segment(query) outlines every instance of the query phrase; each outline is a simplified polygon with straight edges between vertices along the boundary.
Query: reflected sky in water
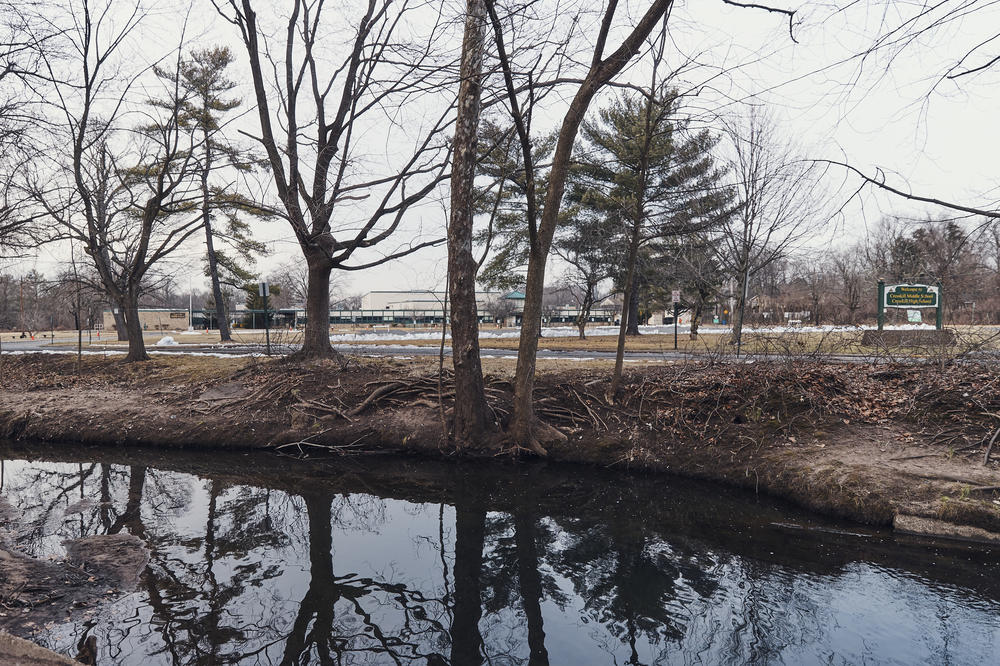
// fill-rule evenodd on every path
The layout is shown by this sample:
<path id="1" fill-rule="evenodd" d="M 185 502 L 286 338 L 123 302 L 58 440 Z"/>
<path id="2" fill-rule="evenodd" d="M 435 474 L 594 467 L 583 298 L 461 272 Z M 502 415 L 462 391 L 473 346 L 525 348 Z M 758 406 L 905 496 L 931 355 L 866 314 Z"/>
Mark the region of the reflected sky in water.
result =
<path id="1" fill-rule="evenodd" d="M 83 637 L 94 636 L 101 664 L 746 664 L 993 664 L 1000 641 L 1000 583 L 995 576 L 998 552 L 973 544 L 927 542 L 833 523 L 748 494 L 664 478 L 554 466 L 464 465 L 381 457 L 311 464 L 262 455 L 173 453 L 58 447 L 28 450 L 9 446 L 2 452 L 3 540 L 30 555 L 60 557 L 63 539 L 96 534 L 131 533 L 147 541 L 152 557 L 135 590 L 90 614 L 43 629 L 34 640 L 71 656 Z"/>

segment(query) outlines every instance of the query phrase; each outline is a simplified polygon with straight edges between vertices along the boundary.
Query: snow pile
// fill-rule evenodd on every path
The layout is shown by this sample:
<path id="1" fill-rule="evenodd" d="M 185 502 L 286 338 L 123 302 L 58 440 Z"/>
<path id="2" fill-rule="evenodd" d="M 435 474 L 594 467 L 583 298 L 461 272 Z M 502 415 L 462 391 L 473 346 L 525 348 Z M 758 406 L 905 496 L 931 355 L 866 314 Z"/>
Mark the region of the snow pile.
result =
<path id="1" fill-rule="evenodd" d="M 157 347 L 158 346 L 172 346 L 178 344 L 173 337 L 169 336 L 165 336 L 155 343 Z"/>

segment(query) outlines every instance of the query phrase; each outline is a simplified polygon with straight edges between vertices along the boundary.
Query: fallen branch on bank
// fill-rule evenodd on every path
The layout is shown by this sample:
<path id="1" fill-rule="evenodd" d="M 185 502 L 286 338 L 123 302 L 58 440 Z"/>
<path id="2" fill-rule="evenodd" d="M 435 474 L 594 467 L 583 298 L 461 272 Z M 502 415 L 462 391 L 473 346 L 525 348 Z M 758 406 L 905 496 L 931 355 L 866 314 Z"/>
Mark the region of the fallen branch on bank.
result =
<path id="1" fill-rule="evenodd" d="M 307 450 L 328 453 L 336 453 L 340 455 L 363 453 L 389 453 L 385 449 L 380 450 L 366 449 L 360 443 L 370 435 L 365 435 L 347 444 L 327 444 L 310 441 L 314 438 L 319 437 L 332 429 L 327 429 L 298 441 L 285 443 L 275 447 L 275 451 L 286 454 L 294 447 L 298 452 L 297 458 L 309 458 Z"/>

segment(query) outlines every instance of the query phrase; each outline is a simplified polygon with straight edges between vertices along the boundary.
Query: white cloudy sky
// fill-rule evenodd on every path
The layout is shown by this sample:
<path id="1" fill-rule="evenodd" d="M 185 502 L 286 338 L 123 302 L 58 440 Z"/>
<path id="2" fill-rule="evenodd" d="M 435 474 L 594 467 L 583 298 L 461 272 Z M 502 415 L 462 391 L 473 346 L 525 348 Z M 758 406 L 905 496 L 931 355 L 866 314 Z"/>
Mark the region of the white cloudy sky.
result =
<path id="1" fill-rule="evenodd" d="M 1000 15 L 991 2 L 944 2 L 942 8 L 967 14 L 908 42 L 904 49 L 887 48 L 864 59 L 854 57 L 889 27 L 899 26 L 922 9 L 926 3 L 901 1 L 843 2 L 844 12 L 826 2 L 777 2 L 777 6 L 800 9 L 794 29 L 797 44 L 789 38 L 787 18 L 776 14 L 727 6 L 719 0 L 690 0 L 675 7 L 670 26 L 675 63 L 695 53 L 706 66 L 689 72 L 690 83 L 696 84 L 726 69 L 693 105 L 703 113 L 738 114 L 746 103 L 766 104 L 778 120 L 783 134 L 798 145 L 805 157 L 844 160 L 868 172 L 882 167 L 895 185 L 945 199 L 989 208 L 997 197 L 994 158 L 1000 151 L 1000 138 L 996 129 L 996 70 L 955 80 L 939 80 L 944 71 L 976 44 L 987 43 L 965 63 L 972 68 L 997 56 L 1000 43 L 991 43 Z M 354 293 L 377 289 L 439 288 L 444 278 L 444 249 L 432 249 L 380 268 L 348 275 L 345 291 Z M 829 231 L 810 240 L 815 251 L 863 234 L 886 213 L 920 217 L 933 210 L 868 191 L 851 202 Z M 197 31 L 197 44 L 230 42 L 240 61 L 233 75 L 246 71 L 241 45 L 234 41 L 230 26 L 218 19 L 208 0 L 194 0 L 188 35 Z M 182 11 L 159 4 L 139 42 L 145 59 L 160 57 L 173 44 Z M 284 222 L 265 224 L 257 234 L 268 241 L 275 253 L 260 264 L 264 270 L 297 256 L 297 248 Z M 407 224 L 428 236 L 444 230 L 444 216 L 440 203 L 432 202 L 412 214 Z M 34 267 L 49 273 L 65 256 L 65 248 L 40 249 L 37 258 L 7 267 L 16 271 Z M 200 248 L 192 248 L 188 255 L 174 260 L 181 286 L 187 285 L 189 274 L 198 286 Z M 829 173 L 829 190 L 845 200 L 858 183 L 837 170 Z M 633 65 L 628 76 L 644 79 L 643 63 Z M 554 102 L 547 111 L 553 123 L 559 118 L 560 104 Z M 940 11 L 923 20 L 922 26 L 945 15 Z M 626 9 L 642 8 L 641 0 L 632 0 Z M 259 12 L 264 15 L 270 7 L 261 2 Z"/>

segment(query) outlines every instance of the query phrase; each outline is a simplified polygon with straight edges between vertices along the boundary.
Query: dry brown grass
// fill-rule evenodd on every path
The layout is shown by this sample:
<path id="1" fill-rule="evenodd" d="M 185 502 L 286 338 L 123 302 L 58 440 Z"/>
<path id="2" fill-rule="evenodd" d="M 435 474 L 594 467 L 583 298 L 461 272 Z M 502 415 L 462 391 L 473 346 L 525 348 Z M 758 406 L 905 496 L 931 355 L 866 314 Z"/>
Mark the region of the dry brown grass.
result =
<path id="1" fill-rule="evenodd" d="M 86 355 L 78 362 L 74 354 L 41 356 L 17 355 L 0 357 L 0 374 L 3 378 L 0 388 L 0 393 L 15 391 L 35 390 L 47 387 L 64 387 L 76 384 L 115 384 L 138 387 L 160 385 L 180 386 L 213 382 L 229 376 L 247 366 L 253 359 L 234 357 L 222 358 L 184 355 L 156 356 L 144 363 L 124 363 L 121 356 L 108 356 Z"/>
<path id="2" fill-rule="evenodd" d="M 817 356 L 827 354 L 854 355 L 890 355 L 927 357 L 962 354 L 972 351 L 1000 351 L 1000 330 L 990 326 L 960 326 L 951 328 L 957 333 L 955 343 L 945 347 L 875 349 L 861 344 L 863 332 L 859 330 L 826 332 L 792 330 L 776 333 L 749 328 L 745 330 L 742 347 L 743 353 L 785 356 Z M 591 335 L 584 340 L 574 337 L 549 337 L 539 339 L 539 349 L 551 351 L 579 351 L 614 352 L 617 347 L 617 335 Z M 694 341 L 687 333 L 678 336 L 678 351 L 709 355 L 729 355 L 735 352 L 729 333 L 701 333 Z M 626 352 L 668 352 L 674 349 L 673 334 L 645 334 L 626 338 Z M 168 334 L 180 343 L 208 345 L 221 344 L 217 331 L 200 331 L 193 334 L 168 331 L 145 334 L 147 347 L 153 349 L 157 341 Z M 403 346 L 434 347 L 438 344 L 432 337 L 440 334 L 440 329 L 418 329 L 428 333 L 428 339 L 408 340 L 354 340 L 350 344 L 360 346 L 374 346 L 388 344 Z M 483 350 L 516 350 L 519 343 L 518 338 L 481 338 L 480 345 Z M 233 344 L 264 344 L 264 331 L 233 330 Z M 295 344 L 301 341 L 301 332 L 275 328 L 271 333 L 272 344 Z M 56 331 L 56 346 L 74 347 L 76 343 L 75 331 Z M 111 349 L 125 348 L 126 344 L 109 338 L 109 333 L 101 340 L 93 339 L 91 347 Z M 333 327 L 331 334 L 356 333 L 361 336 L 374 331 L 370 328 Z M 394 328 L 389 331 L 402 333 L 415 329 Z M 488 326 L 483 330 L 496 331 Z M 380 332 L 388 329 L 377 327 Z"/>

